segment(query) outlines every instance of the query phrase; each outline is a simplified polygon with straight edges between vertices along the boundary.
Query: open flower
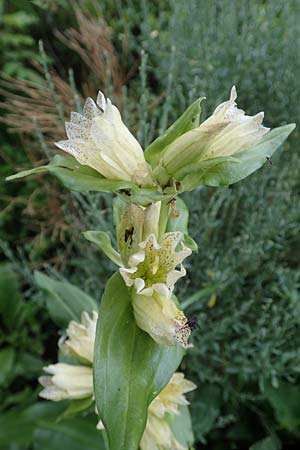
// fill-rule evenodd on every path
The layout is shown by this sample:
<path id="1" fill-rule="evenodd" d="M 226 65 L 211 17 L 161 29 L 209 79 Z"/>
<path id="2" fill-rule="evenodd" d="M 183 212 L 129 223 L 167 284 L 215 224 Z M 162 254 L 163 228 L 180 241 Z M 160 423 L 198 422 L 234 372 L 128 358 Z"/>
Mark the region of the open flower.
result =
<path id="1" fill-rule="evenodd" d="M 145 208 L 132 204 L 125 208 L 122 214 L 117 227 L 117 237 L 119 254 L 112 246 L 110 239 L 105 233 L 89 231 L 84 234 L 87 239 L 97 244 L 111 260 L 120 266 L 120 273 L 126 285 L 130 288 L 134 314 L 138 326 L 149 334 L 158 344 L 169 345 L 179 344 L 186 347 L 191 330 L 187 319 L 175 302 L 172 294 L 176 281 L 187 274 L 182 264 L 183 260 L 193 252 L 183 242 L 183 233 L 176 231 L 165 232 L 169 212 L 168 207 L 162 210 L 161 202 L 156 202 Z"/>
<path id="2" fill-rule="evenodd" d="M 158 417 L 163 417 L 165 413 L 174 414 L 179 415 L 178 405 L 189 405 L 189 403 L 185 397 L 184 394 L 193 390 L 197 387 L 194 383 L 190 381 L 185 378 L 183 373 L 179 372 L 173 373 L 173 375 L 168 384 L 152 402 L 149 409 Z"/>
<path id="3" fill-rule="evenodd" d="M 149 168 L 146 162 L 142 148 L 138 142 L 123 123 L 119 110 L 99 91 L 96 103 L 89 97 L 86 101 L 83 110 L 83 115 L 76 112 L 71 112 L 71 121 L 65 124 L 68 140 L 57 142 L 57 147 L 73 156 L 80 164 L 89 166 L 96 170 L 104 177 L 108 179 L 115 180 L 129 181 L 137 184 L 141 186 L 153 185 Z"/>
<path id="4" fill-rule="evenodd" d="M 120 268 L 120 272 L 125 282 L 128 287 L 134 286 L 136 293 L 145 296 L 150 296 L 155 292 L 167 297 L 170 297 L 175 284 L 178 279 L 185 276 L 186 272 L 182 264 L 183 260 L 193 252 L 182 243 L 183 236 L 181 232 L 171 232 L 163 233 L 160 239 L 158 235 L 159 221 L 160 201 L 144 209 L 135 205 L 130 205 L 124 213 L 118 229 L 118 242 L 123 262 L 125 267 Z"/>
<path id="5" fill-rule="evenodd" d="M 182 134 L 160 150 L 160 152 L 147 149 L 146 154 L 153 167 L 153 176 L 166 192 L 183 191 L 189 191 L 202 184 L 213 186 L 228 185 L 241 180 L 257 170 L 270 159 L 273 154 L 295 128 L 294 123 L 271 130 L 263 125 L 264 112 L 260 112 L 253 116 L 246 115 L 244 111 L 238 108 L 236 103 L 237 93 L 233 85 L 229 100 L 220 104 L 209 118 L 200 125 Z"/>
<path id="6" fill-rule="evenodd" d="M 126 285 L 130 288 L 134 314 L 138 326 L 149 334 L 157 343 L 165 345 L 174 345 L 178 343 L 185 347 L 191 331 L 188 321 L 183 312 L 177 307 L 172 294 L 176 281 L 181 277 L 185 276 L 186 272 L 182 264 L 184 259 L 191 254 L 191 250 L 183 244 L 183 233 L 177 231 L 165 232 L 168 216 L 168 207 L 162 211 L 161 202 L 156 202 L 145 208 L 132 204 L 125 208 L 122 214 L 117 227 L 117 237 L 119 254 L 112 246 L 110 239 L 105 233 L 89 231 L 84 234 L 87 239 L 97 244 L 111 260 L 120 266 L 120 273 Z"/>
<path id="7" fill-rule="evenodd" d="M 91 318 L 87 312 L 82 312 L 81 323 L 79 323 L 73 320 L 70 322 L 66 332 L 66 336 L 63 337 L 59 344 L 60 348 L 67 354 L 70 353 L 78 359 L 83 362 L 93 364 L 94 344 L 96 331 L 97 319 L 98 315 L 94 310 Z"/>
<path id="8" fill-rule="evenodd" d="M 236 101 L 237 95 L 235 86 L 233 86 L 231 92 L 229 100 L 219 105 L 215 110 L 212 115 L 197 128 L 191 130 L 181 136 L 170 144 L 165 151 L 163 158 L 163 164 L 169 174 L 173 174 L 177 172 L 185 166 L 201 161 L 213 158 L 233 155 L 245 148 L 255 145 L 270 130 L 262 125 L 264 114 L 262 111 L 254 116 L 245 115 L 244 111 L 237 108 Z"/>
<path id="9" fill-rule="evenodd" d="M 43 376 L 39 377 L 39 382 L 45 388 L 38 394 L 42 397 L 48 400 L 58 401 L 68 399 L 80 399 L 93 396 L 93 372 L 91 367 L 61 363 L 58 363 L 47 366 L 43 370 L 51 376 Z"/>
<path id="10" fill-rule="evenodd" d="M 166 418 L 166 414 L 177 415 L 181 414 L 178 408 L 179 405 L 188 405 L 189 403 L 185 398 L 184 394 L 196 388 L 196 385 L 190 381 L 185 379 L 183 374 L 178 372 L 174 374 L 168 384 L 152 402 L 149 407 L 148 412 L 148 417 L 146 426 L 140 445 L 141 450 L 186 450 L 186 448 L 177 441 Z"/>
<path id="11" fill-rule="evenodd" d="M 132 297 L 133 310 L 135 319 L 138 326 L 147 333 L 159 344 L 171 346 L 177 343 L 187 348 L 187 342 L 191 332 L 188 320 L 180 309 L 176 305 L 172 297 L 154 292 L 149 295 L 144 295 L 133 292 Z"/>
<path id="12" fill-rule="evenodd" d="M 187 319 L 182 311 L 178 309 L 172 297 L 173 286 L 179 278 L 185 276 L 186 272 L 182 264 L 183 260 L 192 253 L 182 242 L 182 232 L 168 232 L 159 237 L 160 202 L 159 202 L 143 209 L 135 205 L 131 205 L 125 210 L 118 228 L 118 244 L 124 266 L 119 269 L 126 285 L 133 288 L 132 293 L 132 299 L 134 315 L 138 326 L 149 334 L 157 343 L 165 345 L 174 345 L 178 343 L 185 347 L 191 331 Z"/>

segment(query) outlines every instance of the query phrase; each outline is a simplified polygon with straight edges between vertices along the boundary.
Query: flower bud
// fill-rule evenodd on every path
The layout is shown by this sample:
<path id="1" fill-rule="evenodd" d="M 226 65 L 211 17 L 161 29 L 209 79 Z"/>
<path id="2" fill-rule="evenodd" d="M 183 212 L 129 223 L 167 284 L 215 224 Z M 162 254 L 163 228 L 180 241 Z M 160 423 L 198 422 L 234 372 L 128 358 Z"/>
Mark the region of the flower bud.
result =
<path id="1" fill-rule="evenodd" d="M 92 368 L 79 365 L 74 365 L 62 363 L 56 363 L 43 368 L 45 372 L 52 376 L 41 376 L 39 379 L 40 384 L 45 388 L 38 394 L 42 397 L 48 400 L 57 401 L 68 399 L 79 399 L 93 396 L 93 373 Z"/>

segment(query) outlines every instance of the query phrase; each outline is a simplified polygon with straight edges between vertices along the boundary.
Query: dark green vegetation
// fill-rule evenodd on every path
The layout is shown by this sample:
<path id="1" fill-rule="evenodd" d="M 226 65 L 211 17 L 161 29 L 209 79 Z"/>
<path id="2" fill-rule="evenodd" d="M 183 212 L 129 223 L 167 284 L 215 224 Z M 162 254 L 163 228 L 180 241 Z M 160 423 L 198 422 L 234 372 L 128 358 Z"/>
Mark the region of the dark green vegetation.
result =
<path id="1" fill-rule="evenodd" d="M 300 7 L 298 1 L 271 0 L 175 1 L 78 2 L 81 11 L 89 16 L 74 15 L 68 1 L 16 1 L 0 2 L 2 10 L 0 48 L 2 76 L 1 86 L 2 106 L 9 128 L 19 132 L 11 135 L 1 126 L 1 175 L 11 174 L 17 168 L 27 168 L 47 162 L 47 155 L 55 152 L 52 142 L 63 136 L 62 120 L 88 94 L 94 95 L 99 87 L 122 107 L 124 120 L 146 146 L 198 97 L 205 95 L 204 116 L 210 114 L 215 105 L 228 98 L 232 83 L 237 85 L 239 106 L 252 114 L 264 109 L 267 127 L 300 121 L 300 86 L 297 77 L 300 67 Z M 186 306 L 187 315 L 197 318 L 198 327 L 193 333 L 193 347 L 183 362 L 183 369 L 200 387 L 190 396 L 197 448 L 220 450 L 247 448 L 270 450 L 297 443 L 300 438 L 300 396 L 299 221 L 300 217 L 299 138 L 297 129 L 282 150 L 262 170 L 230 188 L 202 188 L 183 197 L 190 209 L 190 233 L 199 245 L 199 253 L 187 260 L 188 278 L 178 284 L 177 294 Z M 95 418 L 85 423 L 81 417 L 56 423 L 54 419 L 61 411 L 58 405 L 34 404 L 37 398 L 37 379 L 43 364 L 56 361 L 58 329 L 54 323 L 49 296 L 38 290 L 32 276 L 33 268 L 45 269 L 53 277 L 67 279 L 98 300 L 114 267 L 80 235 L 81 231 L 89 229 L 112 231 L 111 195 L 69 195 L 63 187 L 48 175 L 41 174 L 34 178 L 0 186 L 1 199 L 5 208 L 1 215 L 2 258 L 9 257 L 9 265 L 1 265 L 0 278 L 1 362 L 0 384 L 1 406 L 0 429 L 0 447 L 6 450 L 73 448 L 96 448 L 93 434 Z M 70 49 L 56 30 L 66 33 L 70 40 L 76 37 L 66 29 L 76 28 L 84 36 L 93 30 L 93 35 L 78 46 L 84 53 Z M 56 72 L 47 83 L 36 65 L 42 63 L 55 68 Z M 74 444 L 76 433 L 85 426 L 89 441 Z M 40 83 L 41 87 L 33 104 L 28 82 Z M 48 56 L 41 59 L 37 43 L 41 37 Z M 7 75 L 27 79 L 27 85 L 7 79 Z M 8 94 L 15 91 L 21 96 L 17 99 Z M 94 26 L 102 31 L 95 35 Z"/>

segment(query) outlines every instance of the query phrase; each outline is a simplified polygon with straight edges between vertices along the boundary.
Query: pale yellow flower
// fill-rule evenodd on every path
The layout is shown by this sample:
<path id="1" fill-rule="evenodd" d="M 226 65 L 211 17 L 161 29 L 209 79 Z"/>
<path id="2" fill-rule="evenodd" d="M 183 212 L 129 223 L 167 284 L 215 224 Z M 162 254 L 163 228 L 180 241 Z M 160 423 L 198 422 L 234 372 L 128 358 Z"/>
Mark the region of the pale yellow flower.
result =
<path id="1" fill-rule="evenodd" d="M 212 115 L 197 128 L 191 130 L 184 134 L 174 141 L 165 149 L 161 164 L 166 170 L 168 174 L 174 174 L 184 167 L 197 162 L 219 157 L 232 156 L 241 151 L 258 143 L 269 130 L 261 124 L 265 115 L 262 111 L 254 116 L 247 116 L 243 110 L 237 108 L 236 100 L 237 94 L 235 86 L 233 86 L 231 92 L 229 100 L 219 105 L 215 110 Z"/>
<path id="2" fill-rule="evenodd" d="M 174 414 L 179 415 L 178 405 L 190 405 L 186 398 L 184 394 L 193 390 L 197 387 L 194 383 L 190 381 L 185 378 L 183 373 L 179 372 L 174 373 L 169 382 L 166 386 L 160 393 L 153 401 L 150 406 L 150 410 L 158 417 L 163 417 L 165 413 Z"/>
<path id="3" fill-rule="evenodd" d="M 172 297 L 172 293 L 175 284 L 178 279 L 185 276 L 186 272 L 182 264 L 183 260 L 192 253 L 182 242 L 183 236 L 181 232 L 168 232 L 159 237 L 159 214 L 161 205 L 159 201 L 146 209 L 135 205 L 130 205 L 123 214 L 118 230 L 118 244 L 124 266 L 119 269 L 126 285 L 132 288 L 132 298 L 134 315 L 137 325 L 151 336 L 157 343 L 165 345 L 174 345 L 178 343 L 186 348 L 190 330 L 187 319 L 184 314 L 176 305 Z"/>
<path id="4" fill-rule="evenodd" d="M 145 209 L 135 205 L 130 205 L 124 213 L 118 231 L 118 242 L 121 255 L 125 267 L 120 268 L 120 272 L 125 282 L 128 287 L 134 286 L 137 293 L 142 295 L 149 296 L 156 292 L 165 296 L 170 296 L 176 282 L 180 278 L 185 276 L 186 272 L 182 264 L 183 260 L 193 252 L 182 243 L 183 236 L 181 232 L 166 232 L 158 241 L 158 234 L 160 202 L 158 202 Z"/>
<path id="5" fill-rule="evenodd" d="M 94 343 L 95 339 L 96 329 L 98 315 L 94 310 L 91 318 L 87 312 L 83 312 L 81 318 L 81 324 L 73 320 L 70 322 L 65 335 L 59 343 L 60 348 L 67 354 L 70 353 L 79 359 L 86 363 L 93 363 L 94 347 Z"/>
<path id="6" fill-rule="evenodd" d="M 62 352 L 67 356 L 73 356 L 79 361 L 85 363 L 79 365 L 62 363 L 52 364 L 43 369 L 48 375 L 39 377 L 39 382 L 44 388 L 39 395 L 46 399 L 56 401 L 67 399 L 79 399 L 93 396 L 93 373 L 92 369 L 96 327 L 98 315 L 94 310 L 91 317 L 87 312 L 83 312 L 81 318 L 81 323 L 72 320 L 69 324 L 67 329 L 66 336 L 59 340 L 59 346 Z"/>
<path id="7" fill-rule="evenodd" d="M 80 365 L 74 365 L 62 363 L 58 363 L 47 366 L 43 370 L 51 376 L 43 376 L 39 377 L 39 382 L 45 388 L 38 394 L 42 397 L 48 400 L 57 401 L 68 399 L 80 399 L 93 396 L 93 373 L 92 368 Z"/>
<path id="8" fill-rule="evenodd" d="M 115 180 L 129 181 L 142 186 L 153 184 L 149 168 L 144 157 L 143 150 L 138 142 L 123 123 L 119 110 L 99 91 L 96 103 L 89 97 L 86 101 L 83 110 L 83 115 L 76 112 L 71 112 L 71 121 L 65 124 L 68 140 L 57 142 L 57 147 L 73 156 L 81 164 L 89 166 L 96 170 L 104 177 L 108 179 Z"/>
<path id="9" fill-rule="evenodd" d="M 147 421 L 140 445 L 141 450 L 188 450 L 178 442 L 175 437 L 166 418 L 166 415 L 180 415 L 179 405 L 190 405 L 184 394 L 195 389 L 196 385 L 185 378 L 183 373 L 175 372 L 166 386 L 152 402 L 149 407 Z M 48 375 L 39 377 L 39 381 L 43 388 L 39 395 L 43 398 L 54 401 L 69 400 L 77 400 L 85 398 L 89 398 L 94 399 L 93 376 L 93 368 L 89 366 L 60 363 L 45 366 L 44 370 Z M 82 334 L 86 337 L 87 329 L 93 328 L 92 322 L 97 321 L 98 316 L 96 312 L 93 313 L 92 320 L 85 311 L 82 315 L 82 322 L 78 323 L 74 321 L 69 322 L 68 330 L 76 330 L 75 335 L 77 339 Z M 84 345 L 94 347 L 95 339 L 95 333 L 91 333 L 88 341 L 82 340 L 79 347 L 82 351 Z M 104 429 L 103 423 L 100 419 L 96 427 L 101 430 Z M 61 348 L 63 352 L 68 348 L 64 346 Z M 84 350 L 80 356 L 88 354 Z M 96 407 L 95 411 L 98 416 Z M 81 330 L 79 334 L 77 330 Z"/>
<path id="10" fill-rule="evenodd" d="M 190 381 L 185 379 L 183 373 L 176 372 L 172 377 L 168 384 L 152 402 L 149 407 L 146 427 L 140 444 L 141 450 L 188 450 L 177 441 L 166 419 L 166 414 L 180 414 L 178 407 L 180 405 L 188 405 L 189 403 L 185 397 L 184 394 L 196 388 L 196 385 Z"/>
<path id="11" fill-rule="evenodd" d="M 153 340 L 159 344 L 170 346 L 174 345 L 177 343 L 186 348 L 188 344 L 187 342 L 190 335 L 191 331 L 188 321 L 183 312 L 176 305 L 172 297 L 166 295 L 162 295 L 155 291 L 149 295 L 144 295 L 133 292 L 132 297 L 133 310 L 135 319 L 138 326 L 152 337 Z"/>

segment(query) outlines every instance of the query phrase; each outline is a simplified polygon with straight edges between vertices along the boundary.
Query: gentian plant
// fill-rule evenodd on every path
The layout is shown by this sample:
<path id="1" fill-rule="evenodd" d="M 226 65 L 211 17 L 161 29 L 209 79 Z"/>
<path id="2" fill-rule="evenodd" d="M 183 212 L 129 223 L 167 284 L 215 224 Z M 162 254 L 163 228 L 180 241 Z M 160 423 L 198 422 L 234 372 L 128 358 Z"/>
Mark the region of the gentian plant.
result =
<path id="1" fill-rule="evenodd" d="M 188 404 L 184 394 L 197 387 L 177 370 L 190 344 L 191 322 L 180 306 L 180 301 L 174 294 L 174 287 L 177 281 L 185 276 L 184 261 L 193 251 L 197 251 L 197 245 L 188 234 L 188 209 L 179 195 L 185 191 L 191 191 L 201 185 L 216 186 L 230 185 L 250 175 L 266 163 L 294 129 L 294 123 L 271 130 L 262 125 L 264 113 L 249 116 L 236 105 L 237 92 L 233 86 L 229 100 L 218 106 L 210 117 L 200 124 L 201 98 L 194 102 L 177 121 L 143 151 L 142 147 L 124 124 L 117 108 L 100 91 L 95 103 L 90 97 L 86 100 L 82 113 L 72 112 L 70 122 L 66 123 L 67 140 L 57 142 L 57 147 L 68 155 L 57 154 L 48 165 L 21 172 L 8 178 L 10 180 L 41 172 L 48 171 L 58 177 L 67 188 L 80 192 L 99 191 L 115 193 L 114 210 L 117 248 L 113 248 L 109 235 L 103 231 L 86 230 L 84 237 L 99 248 L 116 266 L 116 271 L 108 281 L 98 312 L 83 313 L 81 323 L 71 321 L 65 335 L 59 342 L 60 351 L 73 362 L 61 362 L 44 367 L 46 374 L 39 379 L 43 389 L 39 395 L 51 401 L 67 400 L 81 402 L 80 411 L 93 405 L 99 419 L 98 427 L 106 431 L 108 450 L 183 450 L 192 447 L 191 437 L 181 426 L 190 426 Z"/>

